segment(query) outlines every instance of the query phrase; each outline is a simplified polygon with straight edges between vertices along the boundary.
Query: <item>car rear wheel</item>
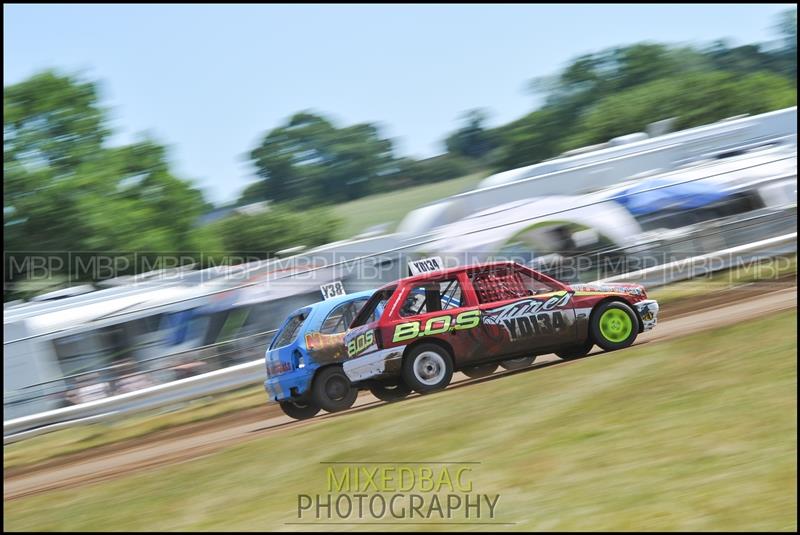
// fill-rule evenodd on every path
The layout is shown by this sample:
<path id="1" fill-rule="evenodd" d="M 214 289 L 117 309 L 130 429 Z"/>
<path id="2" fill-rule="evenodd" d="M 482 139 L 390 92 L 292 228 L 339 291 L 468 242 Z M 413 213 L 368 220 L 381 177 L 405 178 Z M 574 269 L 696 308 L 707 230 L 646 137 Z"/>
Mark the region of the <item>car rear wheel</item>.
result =
<path id="1" fill-rule="evenodd" d="M 474 379 L 481 378 L 488 376 L 495 372 L 498 368 L 498 364 L 493 363 L 491 364 L 481 365 L 462 369 L 461 372 L 470 378 Z"/>
<path id="2" fill-rule="evenodd" d="M 358 391 L 352 384 L 341 368 L 338 366 L 329 366 L 318 371 L 313 383 L 311 398 L 312 402 L 328 412 L 339 412 L 350 408 L 354 403 L 357 397 Z"/>
<path id="3" fill-rule="evenodd" d="M 609 351 L 625 348 L 633 344 L 637 336 L 639 328 L 638 319 L 634 311 L 627 304 L 617 301 L 609 301 L 601 304 L 593 311 L 590 322 L 590 329 L 591 339 L 604 350 Z"/>
<path id="4" fill-rule="evenodd" d="M 534 363 L 536 356 L 531 357 L 524 357 L 502 361 L 500 362 L 500 366 L 507 370 L 515 370 L 522 369 L 528 367 Z"/>
<path id="5" fill-rule="evenodd" d="M 594 341 L 590 338 L 586 338 L 588 339 L 582 343 L 575 346 L 572 346 L 556 352 L 557 356 L 564 360 L 569 360 L 583 357 L 589 354 L 594 345 Z"/>
<path id="6" fill-rule="evenodd" d="M 412 389 L 401 380 L 399 380 L 393 383 L 385 382 L 379 382 L 372 385 L 369 390 L 374 396 L 383 401 L 389 402 L 398 401 L 407 397 L 411 393 Z"/>
<path id="7" fill-rule="evenodd" d="M 424 394 L 443 389 L 449 385 L 453 374 L 453 365 L 452 358 L 446 350 L 436 344 L 422 344 L 413 348 L 404 358 L 402 370 L 402 376 L 405 383 L 415 391 Z"/>
<path id="8" fill-rule="evenodd" d="M 279 402 L 280 407 L 286 415 L 292 418 L 300 420 L 312 418 L 314 416 L 320 411 L 320 407 L 309 403 L 296 402 L 289 400 L 284 400 Z"/>

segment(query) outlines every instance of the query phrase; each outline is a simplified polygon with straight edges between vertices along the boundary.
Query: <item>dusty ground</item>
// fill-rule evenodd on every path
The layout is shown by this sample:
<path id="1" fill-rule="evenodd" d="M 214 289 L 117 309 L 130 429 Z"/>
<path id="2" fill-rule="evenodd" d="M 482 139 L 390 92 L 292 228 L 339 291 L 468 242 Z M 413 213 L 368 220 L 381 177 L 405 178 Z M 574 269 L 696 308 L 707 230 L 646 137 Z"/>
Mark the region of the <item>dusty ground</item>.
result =
<path id="1" fill-rule="evenodd" d="M 339 414 L 326 414 L 307 421 L 299 422 L 284 416 L 276 405 L 266 405 L 197 424 L 178 427 L 138 439 L 106 446 L 71 456 L 58 458 L 35 466 L 6 471 L 4 475 L 4 496 L 6 500 L 54 489 L 72 487 L 110 479 L 132 472 L 198 458 L 233 444 L 298 426 L 313 425 L 322 419 L 338 417 Z M 698 302 L 682 302 L 661 311 L 659 324 L 655 330 L 641 335 L 636 344 L 648 343 L 727 325 L 781 310 L 797 308 L 796 286 L 768 292 L 762 287 L 753 286 L 736 292 L 726 292 Z M 471 380 L 457 373 L 450 388 L 461 388 L 478 381 L 494 380 L 509 373 L 534 373 L 539 368 L 555 365 L 563 366 L 571 364 L 551 355 L 538 357 L 536 364 L 526 370 L 496 373 L 487 379 Z M 353 408 L 346 412 L 369 410 L 384 404 L 366 392 L 362 393 Z"/>

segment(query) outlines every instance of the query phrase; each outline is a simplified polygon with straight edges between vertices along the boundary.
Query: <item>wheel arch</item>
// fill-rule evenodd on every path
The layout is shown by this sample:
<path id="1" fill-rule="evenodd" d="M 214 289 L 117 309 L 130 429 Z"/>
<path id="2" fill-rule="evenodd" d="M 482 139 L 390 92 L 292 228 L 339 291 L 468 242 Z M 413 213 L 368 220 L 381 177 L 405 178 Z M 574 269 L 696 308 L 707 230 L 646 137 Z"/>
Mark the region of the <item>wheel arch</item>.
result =
<path id="1" fill-rule="evenodd" d="M 454 351 L 452 346 L 448 342 L 435 338 L 423 338 L 413 342 L 406 347 L 403 354 L 403 359 L 405 359 L 412 350 L 422 344 L 431 344 L 439 346 L 449 354 L 454 366 L 456 366 Z"/>
<path id="2" fill-rule="evenodd" d="M 321 371 L 333 367 L 337 367 L 343 370 L 342 362 L 329 362 L 318 366 L 314 369 L 309 382 L 309 390 L 312 388 L 318 377 Z"/>

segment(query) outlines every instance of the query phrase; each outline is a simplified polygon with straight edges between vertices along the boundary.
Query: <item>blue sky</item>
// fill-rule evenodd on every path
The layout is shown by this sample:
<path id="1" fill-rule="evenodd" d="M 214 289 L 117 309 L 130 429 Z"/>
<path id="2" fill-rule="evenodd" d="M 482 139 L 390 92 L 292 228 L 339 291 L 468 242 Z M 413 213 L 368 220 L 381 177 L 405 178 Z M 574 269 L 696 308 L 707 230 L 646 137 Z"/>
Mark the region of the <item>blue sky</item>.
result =
<path id="1" fill-rule="evenodd" d="M 773 39 L 775 16 L 792 4 L 714 5 L 468 5 L 4 5 L 4 85 L 17 82 L 42 69 L 53 67 L 101 81 L 103 102 L 111 109 L 116 142 L 127 142 L 146 132 L 170 147 L 170 157 L 179 176 L 194 180 L 215 203 L 231 200 L 256 177 L 245 156 L 263 135 L 298 110 L 309 109 L 324 113 L 341 124 L 377 121 L 402 154 L 420 157 L 441 153 L 443 137 L 458 126 L 461 112 L 478 106 L 490 110 L 492 125 L 519 117 L 537 106 L 537 98 L 525 90 L 530 78 L 555 73 L 576 55 L 643 40 L 701 45 L 723 36 L 736 45 Z"/>

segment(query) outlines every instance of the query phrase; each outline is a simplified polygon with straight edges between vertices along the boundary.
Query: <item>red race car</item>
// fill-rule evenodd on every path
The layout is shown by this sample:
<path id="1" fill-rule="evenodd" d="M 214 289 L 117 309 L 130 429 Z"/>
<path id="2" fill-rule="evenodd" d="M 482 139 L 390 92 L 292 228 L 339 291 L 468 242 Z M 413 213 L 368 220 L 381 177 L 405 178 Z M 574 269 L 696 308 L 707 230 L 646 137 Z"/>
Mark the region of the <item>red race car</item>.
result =
<path id="1" fill-rule="evenodd" d="M 345 337 L 348 356 L 342 367 L 352 383 L 386 384 L 425 393 L 445 388 L 456 369 L 474 377 L 490 373 L 500 364 L 509 369 L 529 365 L 537 355 L 555 353 L 565 360 L 587 355 L 595 344 L 607 351 L 630 347 L 639 333 L 653 328 L 657 322 L 658 303 L 648 298 L 642 286 L 633 284 L 593 285 L 567 285 L 520 264 L 505 262 L 440 270 L 434 260 L 434 271 L 403 279 L 379 289 L 357 315 Z M 374 312 L 380 308 L 384 310 L 377 320 Z"/>

